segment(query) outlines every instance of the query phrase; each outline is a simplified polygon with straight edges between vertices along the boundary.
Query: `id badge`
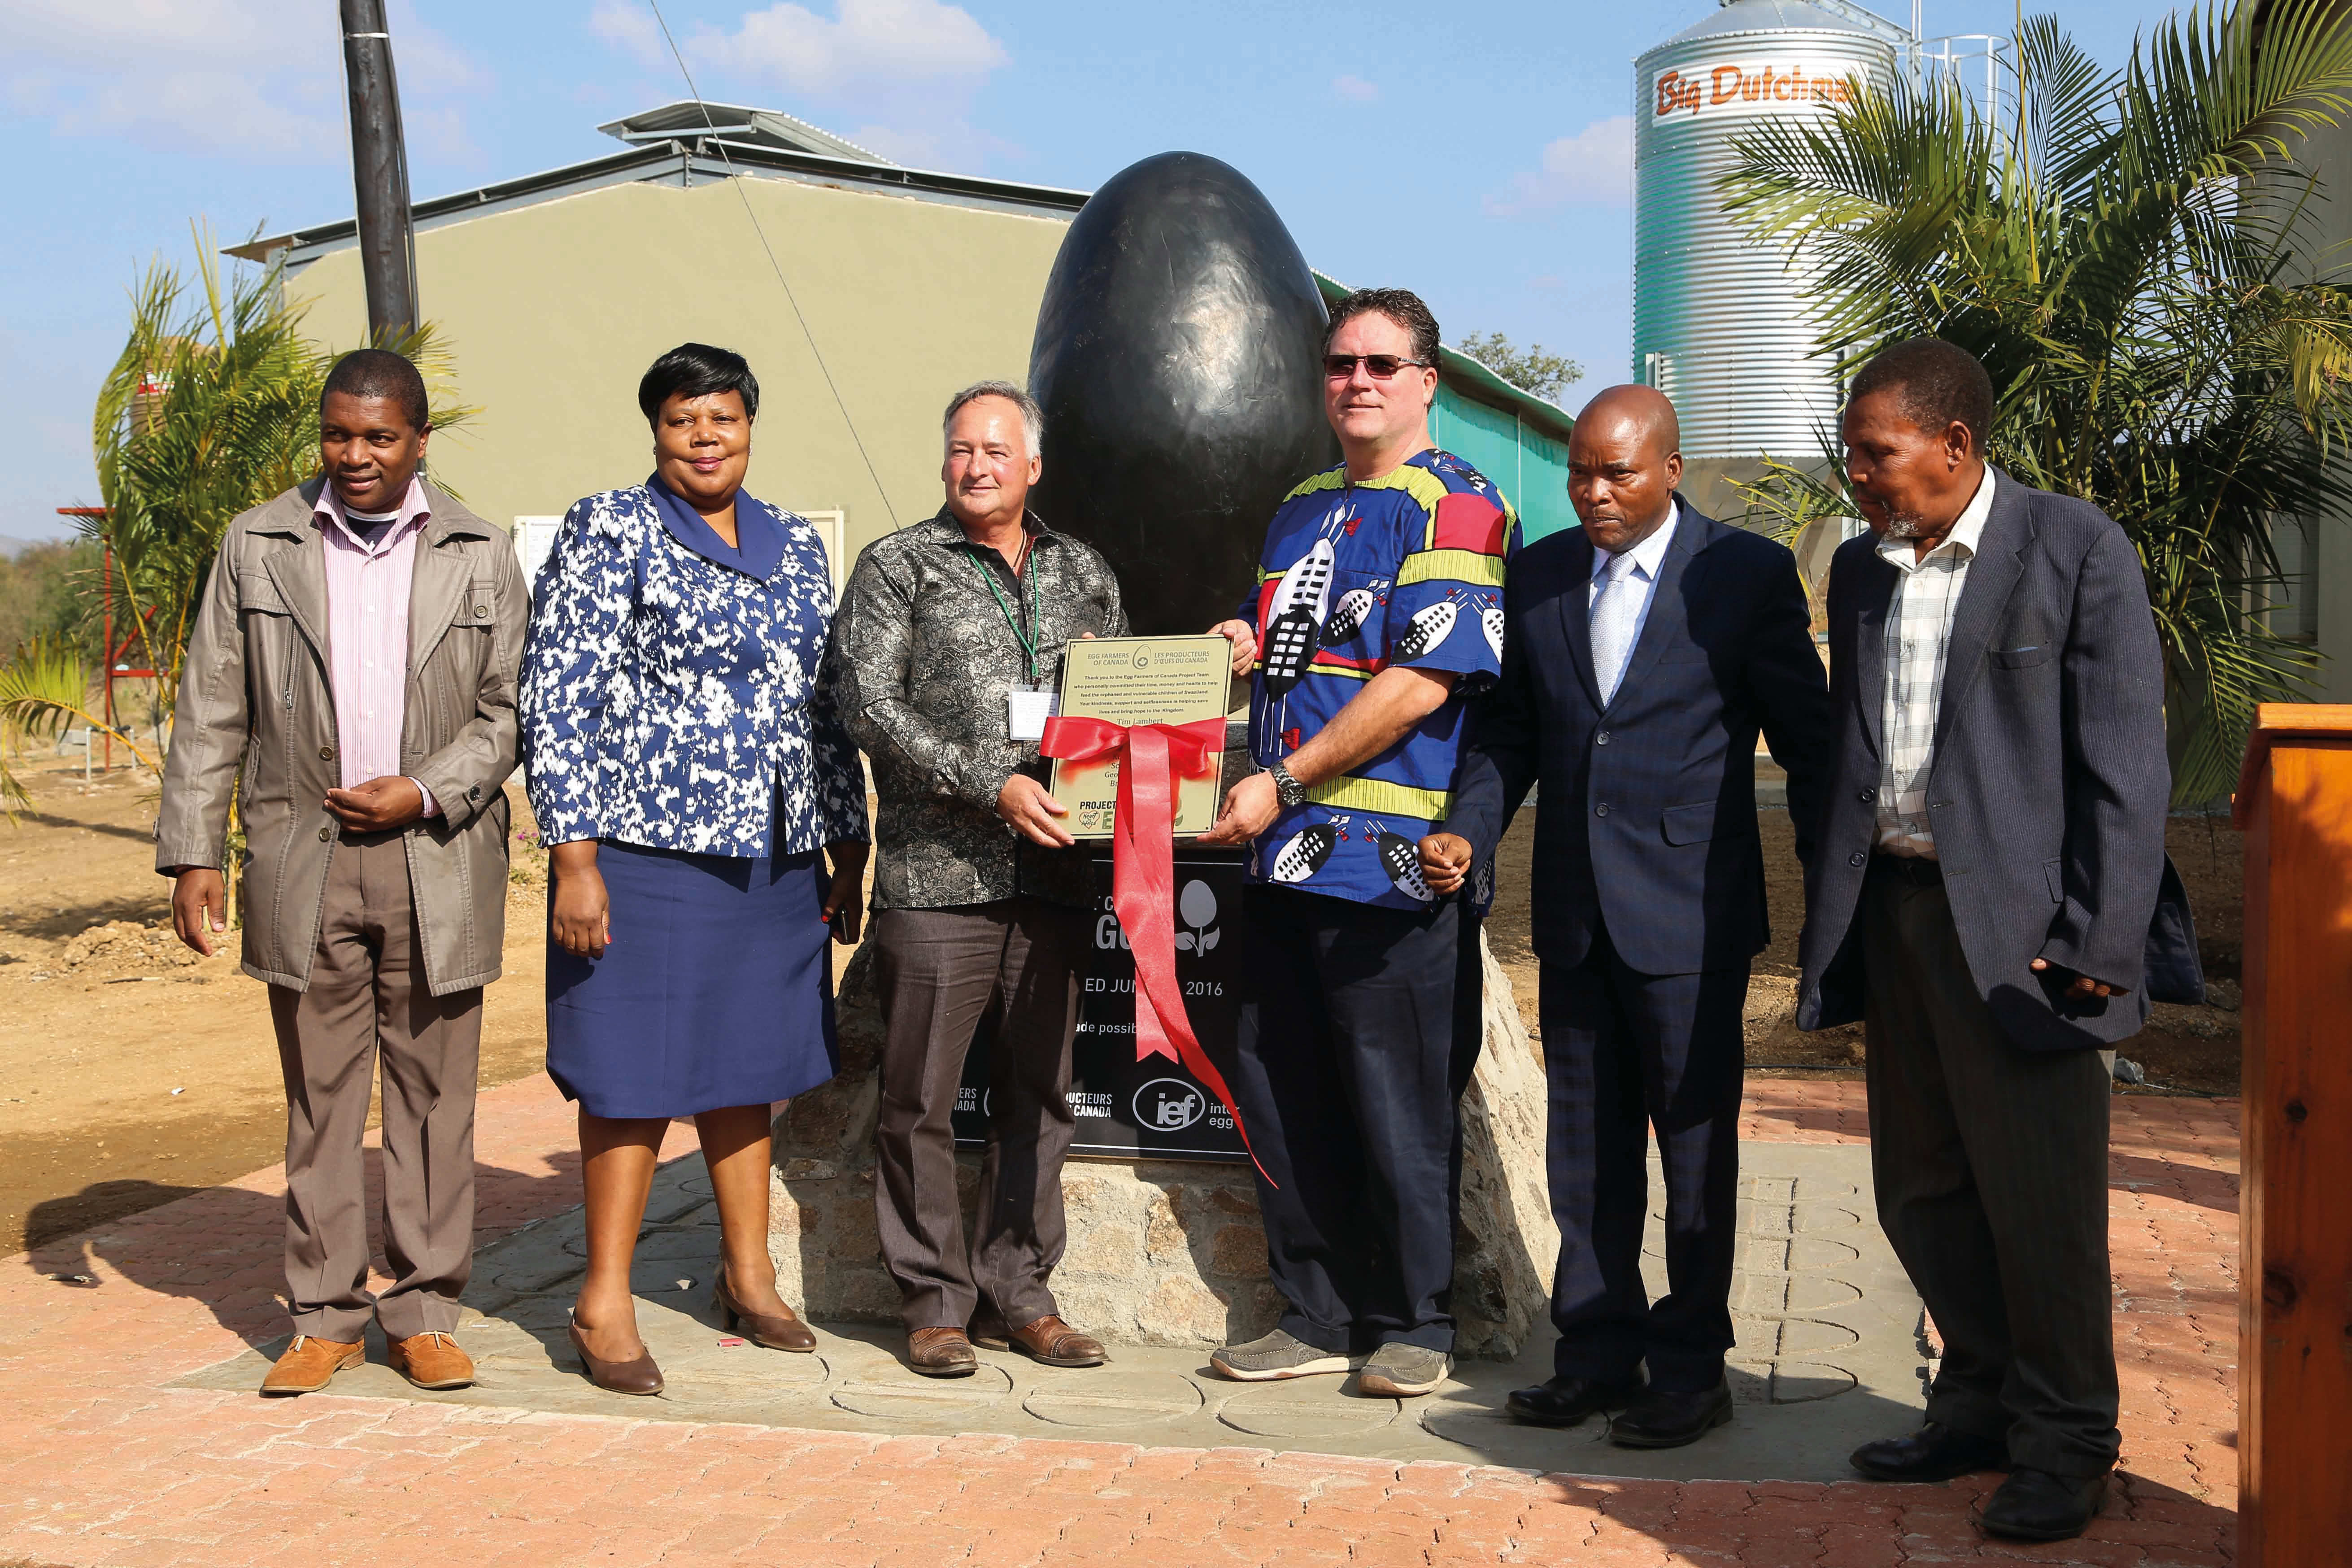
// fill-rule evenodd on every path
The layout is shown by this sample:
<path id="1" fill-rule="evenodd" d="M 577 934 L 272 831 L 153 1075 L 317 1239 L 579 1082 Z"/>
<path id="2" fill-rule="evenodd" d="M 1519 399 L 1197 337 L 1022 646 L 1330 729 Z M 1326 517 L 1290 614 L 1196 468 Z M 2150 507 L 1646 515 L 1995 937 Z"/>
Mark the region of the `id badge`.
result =
<path id="1" fill-rule="evenodd" d="M 1055 716 L 1058 709 L 1058 691 L 1034 688 L 1017 682 L 1007 691 L 1006 701 L 1009 737 L 1014 742 L 1034 742 L 1042 741 L 1046 721 Z"/>

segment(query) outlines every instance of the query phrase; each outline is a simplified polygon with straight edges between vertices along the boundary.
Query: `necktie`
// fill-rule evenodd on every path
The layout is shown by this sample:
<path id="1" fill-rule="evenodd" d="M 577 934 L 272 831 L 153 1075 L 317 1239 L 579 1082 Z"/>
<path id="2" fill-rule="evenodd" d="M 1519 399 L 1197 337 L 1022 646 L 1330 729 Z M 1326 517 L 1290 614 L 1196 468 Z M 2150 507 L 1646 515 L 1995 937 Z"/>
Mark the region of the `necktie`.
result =
<path id="1" fill-rule="evenodd" d="M 1633 577 L 1634 562 L 1630 551 L 1609 557 L 1601 586 L 1591 607 L 1590 630 L 1595 675 L 1604 706 L 1613 699 L 1633 651 L 1644 586 Z"/>

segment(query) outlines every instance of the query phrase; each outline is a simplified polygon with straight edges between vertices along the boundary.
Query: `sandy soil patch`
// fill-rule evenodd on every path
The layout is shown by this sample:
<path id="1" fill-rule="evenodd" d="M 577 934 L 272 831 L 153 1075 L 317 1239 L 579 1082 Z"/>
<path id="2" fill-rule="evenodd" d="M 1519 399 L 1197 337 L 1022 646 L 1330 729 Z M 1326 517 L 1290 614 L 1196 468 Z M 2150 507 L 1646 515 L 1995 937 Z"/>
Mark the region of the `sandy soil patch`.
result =
<path id="1" fill-rule="evenodd" d="M 283 1157 L 283 1092 L 263 984 L 238 972 L 233 947 L 207 961 L 181 946 L 169 931 L 168 884 L 152 871 L 154 781 L 118 770 L 84 791 L 78 767 L 33 773 L 34 810 L 0 827 L 0 1256 L 271 1165 Z M 542 1054 L 543 891 L 529 879 L 511 889 L 504 981 L 488 993 L 481 1082 L 486 1088 L 541 1070 Z"/>

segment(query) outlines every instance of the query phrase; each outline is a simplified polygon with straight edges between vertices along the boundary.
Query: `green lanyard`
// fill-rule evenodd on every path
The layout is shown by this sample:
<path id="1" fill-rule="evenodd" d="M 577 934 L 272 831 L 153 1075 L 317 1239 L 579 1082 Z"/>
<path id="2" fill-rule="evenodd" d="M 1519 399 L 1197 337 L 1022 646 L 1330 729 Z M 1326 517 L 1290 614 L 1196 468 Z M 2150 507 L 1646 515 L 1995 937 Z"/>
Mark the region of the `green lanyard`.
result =
<path id="1" fill-rule="evenodd" d="M 993 574 L 972 554 L 967 553 L 967 559 L 992 594 L 1026 658 L 1028 681 L 1034 689 L 1037 679 L 1037 650 L 1030 634 L 1024 633 L 1012 607 L 994 581 Z M 1024 562 L 1032 567 L 1027 575 L 1030 593 L 1030 623 L 1033 629 L 1036 627 L 1038 619 L 1036 576 L 1033 562 L 1024 554 Z"/>

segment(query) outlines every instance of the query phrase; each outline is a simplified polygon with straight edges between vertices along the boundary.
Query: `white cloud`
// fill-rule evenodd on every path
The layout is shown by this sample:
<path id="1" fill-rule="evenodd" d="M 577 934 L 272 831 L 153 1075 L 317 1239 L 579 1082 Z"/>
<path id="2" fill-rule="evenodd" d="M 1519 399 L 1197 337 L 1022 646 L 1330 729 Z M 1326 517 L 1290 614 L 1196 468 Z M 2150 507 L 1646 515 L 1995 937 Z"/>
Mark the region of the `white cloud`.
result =
<path id="1" fill-rule="evenodd" d="M 1517 216 L 1573 203 L 1622 205 L 1630 198 L 1634 123 L 1630 114 L 1595 121 L 1573 135 L 1553 141 L 1542 150 L 1538 170 L 1514 174 L 1507 193 L 1488 195 L 1482 205 L 1489 216 Z"/>
<path id="2" fill-rule="evenodd" d="M 124 137 L 158 151 L 200 152 L 267 162 L 330 162 L 342 159 L 347 146 L 340 34 L 333 7 L 304 0 L 0 0 L 0 32 L 9 40 L 4 80 L 7 100 L 21 111 L 41 114 L 63 135 Z M 394 0 L 390 28 L 402 73 L 404 118 L 427 121 L 434 148 L 466 147 L 462 109 L 450 99 L 486 89 L 490 76 L 471 56 L 415 19 L 409 5 Z"/>
<path id="3" fill-rule="evenodd" d="M 346 147 L 347 132 L 337 120 L 299 112 L 255 89 L 253 81 L 232 71 L 201 68 L 174 70 L 147 81 L 101 84 L 58 103 L 53 117 L 54 127 L 67 136 L 126 136 L 151 149 L 242 153 L 258 159 L 305 162 Z"/>
<path id="4" fill-rule="evenodd" d="M 1379 86 L 1350 74 L 1344 74 L 1333 79 L 1332 88 L 1334 92 L 1342 99 L 1356 102 L 1370 102 L 1377 100 L 1381 95 Z"/>
<path id="5" fill-rule="evenodd" d="M 58 62 L 97 65 L 126 64 L 126 54 L 146 54 L 161 58 L 216 61 L 244 59 L 284 61 L 304 53 L 299 28 L 285 26 L 297 14 L 317 8 L 267 0 L 115 0 L 114 4 L 90 5 L 85 0 L 6 0 L 0 12 L 20 58 L 30 54 Z M 316 30 L 332 41 L 332 21 Z"/>
<path id="6" fill-rule="evenodd" d="M 599 0 L 589 19 L 590 32 L 646 65 L 669 64 L 668 52 L 656 22 L 643 0 Z"/>
<path id="7" fill-rule="evenodd" d="M 731 26 L 700 25 L 678 40 L 703 93 L 712 99 L 771 105 L 839 130 L 846 121 L 849 139 L 902 163 L 938 168 L 971 168 L 1009 146 L 973 128 L 972 100 L 990 76 L 1011 62 L 1007 49 L 971 12 L 946 0 L 784 0 L 741 13 Z M 600 0 L 590 17 L 591 31 L 648 68 L 670 65 L 667 48 L 642 0 Z"/>
<path id="8" fill-rule="evenodd" d="M 737 71 L 771 79 L 800 93 L 837 100 L 920 86 L 973 86 L 1009 60 L 1003 47 L 966 10 L 940 0 L 837 0 L 835 16 L 825 18 L 798 4 L 782 3 L 746 14 L 732 35 L 708 28 L 698 31 L 691 53 Z"/>

